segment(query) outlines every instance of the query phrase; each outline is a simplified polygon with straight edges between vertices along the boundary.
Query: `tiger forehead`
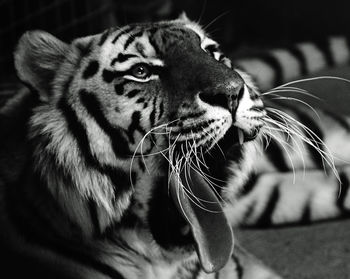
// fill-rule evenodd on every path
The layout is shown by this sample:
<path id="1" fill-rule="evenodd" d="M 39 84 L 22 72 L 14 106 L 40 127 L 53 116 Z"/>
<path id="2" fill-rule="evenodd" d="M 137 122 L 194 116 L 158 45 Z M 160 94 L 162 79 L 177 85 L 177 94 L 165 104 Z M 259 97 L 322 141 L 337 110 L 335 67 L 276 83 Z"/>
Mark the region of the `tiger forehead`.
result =
<path id="1" fill-rule="evenodd" d="M 170 36 L 178 38 L 187 38 L 195 36 L 200 41 L 203 35 L 200 30 L 196 30 L 184 24 L 175 23 L 173 24 L 163 24 L 159 23 L 157 24 L 142 24 L 128 25 L 120 29 L 113 32 L 110 36 L 119 36 L 123 34 L 133 36 L 137 35 L 146 34 L 151 37 L 155 35 L 161 35 Z M 114 38 L 114 43 L 116 40 Z"/>
<path id="2" fill-rule="evenodd" d="M 147 45 L 151 45 L 157 54 L 164 52 L 175 44 L 183 41 L 190 42 L 200 46 L 204 38 L 204 35 L 182 24 L 176 24 L 168 25 L 157 24 L 156 26 L 152 25 L 129 25 L 122 28 L 109 34 L 110 42 L 115 45 L 115 48 L 122 52 L 131 51 L 135 50 L 143 56 L 147 56 L 144 52 Z"/>

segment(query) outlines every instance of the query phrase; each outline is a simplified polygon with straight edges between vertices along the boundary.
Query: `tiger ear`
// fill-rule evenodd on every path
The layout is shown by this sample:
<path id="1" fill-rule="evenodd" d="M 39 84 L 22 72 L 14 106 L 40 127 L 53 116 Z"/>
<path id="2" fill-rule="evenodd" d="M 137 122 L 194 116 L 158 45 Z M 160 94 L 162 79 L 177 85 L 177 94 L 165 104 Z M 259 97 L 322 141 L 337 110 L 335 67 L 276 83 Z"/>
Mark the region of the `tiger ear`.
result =
<path id="1" fill-rule="evenodd" d="M 30 86 L 39 93 L 40 97 L 43 101 L 49 100 L 52 83 L 55 73 L 70 51 L 69 45 L 63 42 L 46 32 L 42 31 L 28 31 L 20 39 L 14 54 L 15 67 L 19 78 L 25 83 Z"/>
<path id="2" fill-rule="evenodd" d="M 185 11 L 184 11 L 178 16 L 178 20 L 190 22 L 190 20 L 187 15 Z"/>

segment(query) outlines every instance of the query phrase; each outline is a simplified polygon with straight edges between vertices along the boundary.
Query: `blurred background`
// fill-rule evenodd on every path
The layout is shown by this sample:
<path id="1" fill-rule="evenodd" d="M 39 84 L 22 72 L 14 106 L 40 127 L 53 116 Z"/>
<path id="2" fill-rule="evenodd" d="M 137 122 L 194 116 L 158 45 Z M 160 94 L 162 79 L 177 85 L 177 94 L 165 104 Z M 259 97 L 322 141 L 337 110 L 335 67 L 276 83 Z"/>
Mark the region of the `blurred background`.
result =
<path id="1" fill-rule="evenodd" d="M 97 33 L 108 27 L 117 25 L 121 26 L 133 22 L 150 21 L 175 18 L 183 11 L 187 13 L 189 18 L 198 22 L 216 39 L 221 43 L 224 51 L 231 53 L 240 53 L 240 49 L 258 48 L 288 45 L 293 42 L 321 38 L 330 34 L 348 34 L 350 30 L 350 1 L 346 0 L 321 1 L 315 0 L 266 0 L 244 1 L 204 0 L 0 0 L 0 79 L 6 79 L 14 74 L 12 57 L 13 50 L 19 38 L 26 30 L 37 29 L 43 29 L 68 42 L 74 38 Z"/>
<path id="2" fill-rule="evenodd" d="M 169 19 L 175 18 L 184 10 L 189 18 L 200 23 L 212 36 L 222 44 L 222 49 L 232 56 L 244 54 L 249 49 L 260 49 L 282 46 L 289 46 L 293 43 L 308 40 L 320 40 L 329 35 L 350 35 L 350 0 L 321 1 L 317 0 L 257 0 L 253 1 L 195 0 L 25 0 L 0 0 L 0 83 L 15 80 L 12 52 L 19 38 L 26 30 L 37 29 L 45 30 L 67 42 L 77 37 L 98 33 L 110 26 L 121 26 L 129 23 Z M 244 245 L 287 278 L 350 279 L 350 221 L 338 221 L 332 223 L 320 224 L 309 227 L 242 231 L 238 233 Z M 350 114 L 350 86 L 326 80 L 315 84 L 305 84 L 308 90 L 324 98 L 327 105 L 331 105 L 337 110 Z M 350 66 L 325 71 L 319 74 L 350 77 Z"/>

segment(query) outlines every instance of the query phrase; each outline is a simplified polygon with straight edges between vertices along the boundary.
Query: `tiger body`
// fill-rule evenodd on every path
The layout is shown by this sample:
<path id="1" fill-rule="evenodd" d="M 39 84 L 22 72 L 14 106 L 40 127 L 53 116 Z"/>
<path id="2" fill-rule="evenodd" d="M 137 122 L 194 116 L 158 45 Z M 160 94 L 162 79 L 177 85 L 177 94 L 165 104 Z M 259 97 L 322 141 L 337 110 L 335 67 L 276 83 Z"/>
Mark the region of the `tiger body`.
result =
<path id="1" fill-rule="evenodd" d="M 231 278 L 281 278 L 235 243 L 232 251 L 232 236 L 227 236 L 222 240 L 209 234 L 229 234 L 231 225 L 268 225 L 311 221 L 344 216 L 349 212 L 350 196 L 343 190 L 341 202 L 336 203 L 338 179 L 332 174 L 327 178 L 311 150 L 303 157 L 294 149 L 302 146 L 322 144 L 313 135 L 303 143 L 288 139 L 283 131 L 272 131 L 273 123 L 266 129 L 264 119 L 268 114 L 259 93 L 248 75 L 233 69 L 230 61 L 219 51 L 217 43 L 210 39 L 198 25 L 186 19 L 179 19 L 174 21 L 128 26 L 121 29 L 110 29 L 101 34 L 74 40 L 70 46 L 46 33 L 34 32 L 23 35 L 15 53 L 15 62 L 19 77 L 31 90 L 23 90 L 9 100 L 0 110 L 0 128 L 6 133 L 0 139 L 1 233 L 1 256 L 5 269 L 16 263 L 18 270 L 11 270 L 13 279 L 31 273 L 40 278 Z M 199 185 L 206 184 L 196 173 L 209 177 L 214 176 L 214 183 L 199 190 L 205 193 L 208 203 L 221 202 L 214 210 L 223 211 L 213 219 L 210 213 L 198 213 L 195 208 L 206 200 L 198 198 L 197 202 L 185 197 L 186 191 L 197 191 L 194 184 L 185 180 L 197 179 Z M 269 132 L 274 143 L 280 139 L 290 140 L 288 146 L 295 156 L 281 165 L 269 157 L 258 131 Z M 281 190 L 289 190 L 306 203 L 302 209 L 291 213 L 288 206 L 263 209 L 266 203 L 258 191 L 273 192 L 275 199 L 283 197 Z M 300 181 L 303 189 L 290 187 L 291 170 L 295 168 L 302 172 L 303 166 L 312 170 L 310 177 Z M 330 150 L 342 156 L 342 160 L 350 160 L 350 155 L 340 151 L 330 133 L 322 139 Z M 324 115 L 330 126 L 342 132 L 344 141 L 349 138 L 349 132 L 331 117 Z M 339 161 L 342 181 L 346 181 L 350 170 Z M 325 199 L 317 199 L 318 190 L 325 189 Z M 185 185 L 181 192 L 173 194 L 178 190 L 176 182 Z M 182 171 L 182 164 L 189 164 L 192 168 Z M 221 230 L 214 225 L 229 226 Z M 201 170 L 200 164 L 205 164 L 205 173 Z M 248 186 L 254 177 L 254 188 Z M 207 225 L 213 221 L 213 230 Z M 273 190 L 258 190 L 266 187 Z M 307 205 L 307 214 L 302 214 Z"/>

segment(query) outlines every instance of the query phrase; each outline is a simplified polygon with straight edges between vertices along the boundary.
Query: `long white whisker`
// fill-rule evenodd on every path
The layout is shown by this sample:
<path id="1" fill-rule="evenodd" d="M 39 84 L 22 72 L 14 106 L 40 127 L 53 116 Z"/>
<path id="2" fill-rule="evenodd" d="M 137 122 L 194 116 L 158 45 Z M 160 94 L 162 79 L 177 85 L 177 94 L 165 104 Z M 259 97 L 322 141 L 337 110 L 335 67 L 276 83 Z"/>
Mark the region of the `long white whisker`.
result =
<path id="1" fill-rule="evenodd" d="M 262 96 L 266 98 L 266 97 L 275 96 L 282 97 L 281 93 L 280 95 L 279 93 L 287 92 L 290 93 L 296 93 L 304 95 L 314 99 L 317 99 L 319 101 L 323 101 L 322 99 L 309 93 L 306 93 L 293 90 L 283 90 L 279 89 L 281 90 L 276 90 L 265 92 L 267 93 L 262 94 Z M 285 97 L 291 97 L 289 96 L 282 96 Z"/>
<path id="2" fill-rule="evenodd" d="M 294 129 L 294 132 L 298 135 L 299 135 L 300 140 L 301 140 L 311 146 L 317 150 L 321 157 L 327 164 L 330 167 L 337 178 L 339 181 L 339 175 L 336 169 L 334 161 L 334 157 L 325 143 L 320 139 L 318 135 L 317 135 L 309 128 L 288 114 L 282 111 L 274 109 L 271 110 L 274 111 L 278 111 L 279 114 L 284 116 L 290 122 L 295 123 L 298 127 L 299 128 L 303 129 L 307 135 L 309 135 L 311 139 L 308 138 L 303 135 L 299 129 Z M 323 146 L 326 150 L 322 150 L 319 146 L 319 145 Z M 267 108 L 268 111 L 271 108 Z"/>
<path id="3" fill-rule="evenodd" d="M 323 80 L 327 79 L 334 80 L 342 81 L 348 83 L 350 83 L 350 80 L 346 79 L 346 78 L 331 76 L 317 76 L 319 77 L 315 77 L 309 78 L 301 79 L 289 82 L 286 83 L 275 88 L 283 88 L 283 87 L 299 83 L 311 81 Z"/>
<path id="4" fill-rule="evenodd" d="M 300 157 L 302 161 L 304 176 L 305 174 L 305 168 L 306 168 L 305 164 L 304 153 L 303 153 L 299 143 L 298 142 L 295 138 L 295 137 L 290 135 L 291 132 L 289 130 L 288 131 L 284 125 L 272 119 L 267 119 L 269 120 L 264 119 L 266 120 L 264 121 L 266 125 L 265 127 L 269 129 L 271 131 L 275 131 L 283 134 L 286 133 L 287 133 L 288 136 L 287 141 L 289 137 L 293 142 L 297 148 L 297 150 L 295 150 L 293 146 L 292 150 L 299 154 Z M 269 122 L 278 127 L 280 128 L 271 127 L 271 124 L 270 126 Z M 305 151 L 303 144 L 302 146 L 304 151 Z"/>
<path id="5" fill-rule="evenodd" d="M 287 100 L 295 101 L 301 103 L 311 109 L 315 114 L 318 118 L 320 121 L 321 119 L 318 113 L 311 105 L 304 101 L 296 98 L 290 97 L 280 96 L 278 97 L 273 98 L 271 99 Z"/>

